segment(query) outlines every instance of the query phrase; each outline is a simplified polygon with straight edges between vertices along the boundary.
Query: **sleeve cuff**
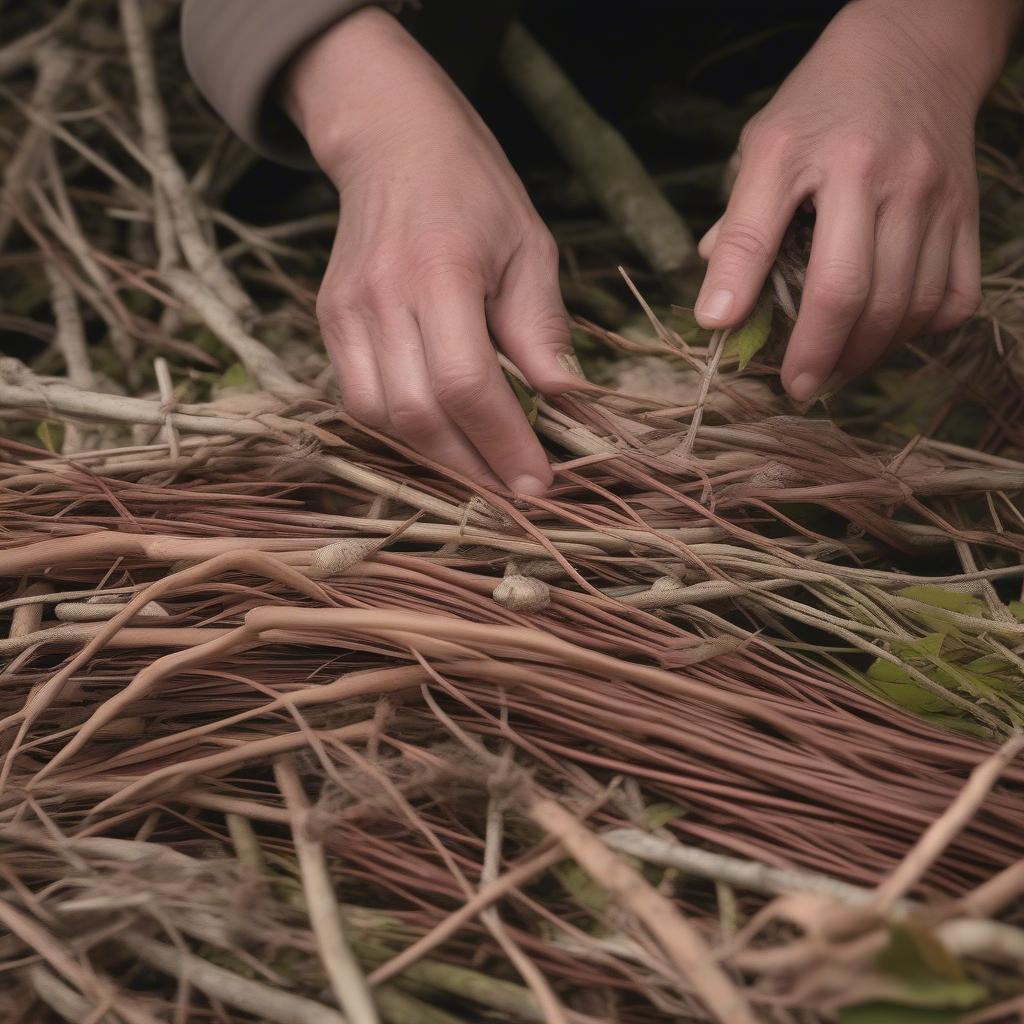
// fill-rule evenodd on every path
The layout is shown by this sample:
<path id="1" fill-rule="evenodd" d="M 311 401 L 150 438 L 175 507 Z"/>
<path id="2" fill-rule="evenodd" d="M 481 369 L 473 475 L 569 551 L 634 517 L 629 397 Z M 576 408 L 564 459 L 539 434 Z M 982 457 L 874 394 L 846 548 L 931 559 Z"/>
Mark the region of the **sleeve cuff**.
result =
<path id="1" fill-rule="evenodd" d="M 182 18 L 182 41 L 186 66 L 197 87 L 225 121 L 247 143 L 262 154 L 278 162 L 297 167 L 315 166 L 304 139 L 270 94 L 277 79 L 292 57 L 308 42 L 338 20 L 360 8 L 383 0 L 185 0 Z"/>

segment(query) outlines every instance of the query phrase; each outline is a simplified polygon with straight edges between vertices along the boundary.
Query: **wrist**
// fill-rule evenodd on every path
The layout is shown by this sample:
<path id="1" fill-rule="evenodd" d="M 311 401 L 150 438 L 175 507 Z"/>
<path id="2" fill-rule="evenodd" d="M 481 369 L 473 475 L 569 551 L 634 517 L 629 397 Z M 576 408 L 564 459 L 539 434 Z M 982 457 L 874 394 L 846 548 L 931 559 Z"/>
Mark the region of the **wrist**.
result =
<path id="1" fill-rule="evenodd" d="M 852 0 L 842 14 L 853 19 L 867 19 L 881 32 L 895 38 L 899 47 L 927 73 L 938 73 L 953 85 L 974 114 L 1000 74 L 1024 8 L 1024 0 Z"/>
<path id="2" fill-rule="evenodd" d="M 305 138 L 317 163 L 339 188 L 384 149 L 393 149 L 435 111 L 446 108 L 443 92 L 459 95 L 442 71 L 393 16 L 380 7 L 368 6 L 348 15 L 308 44 L 292 61 L 283 76 L 278 99 Z"/>

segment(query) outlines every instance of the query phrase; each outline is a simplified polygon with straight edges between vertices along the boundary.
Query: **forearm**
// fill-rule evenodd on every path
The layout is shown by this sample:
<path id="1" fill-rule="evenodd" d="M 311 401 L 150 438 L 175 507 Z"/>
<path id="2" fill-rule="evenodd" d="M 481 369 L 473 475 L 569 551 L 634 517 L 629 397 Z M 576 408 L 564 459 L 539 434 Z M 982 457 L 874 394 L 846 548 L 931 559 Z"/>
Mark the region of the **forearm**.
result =
<path id="1" fill-rule="evenodd" d="M 844 11 L 845 15 L 875 19 L 884 30 L 901 33 L 908 47 L 928 65 L 936 66 L 960 86 L 960 94 L 976 110 L 1000 74 L 1024 10 L 1024 0 L 853 0 Z"/>
<path id="2" fill-rule="evenodd" d="M 279 100 L 305 138 L 318 164 L 340 187 L 362 162 L 425 117 L 436 122 L 439 110 L 475 118 L 471 108 L 443 71 L 392 15 L 378 7 L 364 7 L 336 24 L 304 48 L 293 60 L 282 79 Z M 458 118 L 450 115 L 453 129 Z"/>

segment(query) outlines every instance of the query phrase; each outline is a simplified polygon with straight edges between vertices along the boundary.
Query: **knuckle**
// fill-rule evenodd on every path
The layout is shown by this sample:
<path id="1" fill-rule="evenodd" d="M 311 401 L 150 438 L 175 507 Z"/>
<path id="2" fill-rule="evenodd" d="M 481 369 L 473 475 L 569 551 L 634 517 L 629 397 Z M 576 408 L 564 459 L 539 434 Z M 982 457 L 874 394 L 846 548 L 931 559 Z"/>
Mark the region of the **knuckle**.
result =
<path id="1" fill-rule="evenodd" d="M 980 307 L 982 300 L 981 286 L 963 289 L 952 290 L 947 293 L 944 310 L 946 323 L 947 321 L 949 328 L 960 326 L 973 317 Z"/>
<path id="2" fill-rule="evenodd" d="M 542 223 L 538 228 L 531 233 L 529 244 L 540 260 L 548 267 L 557 269 L 560 259 L 560 251 L 556 240 Z"/>
<path id="3" fill-rule="evenodd" d="M 343 341 L 350 331 L 359 317 L 354 303 L 332 291 L 326 295 L 322 290 L 316 300 L 316 314 L 322 333 Z"/>
<path id="4" fill-rule="evenodd" d="M 570 342 L 570 331 L 568 318 L 563 309 L 552 309 L 540 313 L 532 323 L 532 332 L 536 340 L 536 344 L 548 349 L 567 350 Z"/>
<path id="5" fill-rule="evenodd" d="M 752 152 L 760 158 L 782 158 L 792 150 L 800 135 L 800 128 L 798 124 L 790 120 L 778 117 L 768 117 L 755 116 L 745 126 L 741 134 L 741 145 L 745 155 Z"/>
<path id="6" fill-rule="evenodd" d="M 375 306 L 385 303 L 394 301 L 395 288 L 398 275 L 394 263 L 381 255 L 368 261 L 362 269 L 360 284 L 361 294 L 368 306 Z"/>
<path id="7" fill-rule="evenodd" d="M 724 225 L 716 244 L 716 255 L 735 262 L 752 263 L 767 267 L 772 261 L 772 254 L 763 229 L 758 223 L 744 219 L 738 219 Z"/>
<path id="8" fill-rule="evenodd" d="M 849 134 L 843 140 L 839 149 L 843 162 L 856 177 L 863 179 L 871 179 L 879 177 L 887 162 L 885 151 L 877 139 L 868 132 L 861 131 Z"/>
<path id="9" fill-rule="evenodd" d="M 413 397 L 404 397 L 392 403 L 388 411 L 388 417 L 395 434 L 406 437 L 415 437 L 434 432 L 440 421 L 440 411 L 432 401 Z"/>
<path id="10" fill-rule="evenodd" d="M 929 320 L 941 306 L 945 295 L 944 289 L 927 286 L 919 288 L 912 297 L 908 312 L 908 317 L 911 321 L 920 322 Z"/>
<path id="11" fill-rule="evenodd" d="M 840 314 L 855 311 L 861 308 L 868 294 L 870 282 L 864 268 L 853 262 L 838 260 L 833 260 L 821 268 L 813 286 L 809 289 L 813 301 L 826 311 Z"/>
<path id="12" fill-rule="evenodd" d="M 374 429 L 384 429 L 388 424 L 387 410 L 376 395 L 366 390 L 348 385 L 342 381 L 341 391 L 342 405 L 343 409 L 358 422 Z"/>
<path id="13" fill-rule="evenodd" d="M 442 406 L 456 418 L 471 416 L 488 408 L 494 402 L 490 387 L 491 375 L 486 369 L 474 366 L 465 366 L 454 365 L 445 368 L 438 378 L 436 384 L 436 395 Z"/>
<path id="14" fill-rule="evenodd" d="M 461 239 L 446 234 L 441 236 L 429 236 L 418 239 L 410 248 L 403 270 L 413 282 L 421 284 L 428 283 L 439 278 L 458 279 L 475 282 L 479 276 L 479 260 L 474 258 L 472 248 Z"/>
<path id="15" fill-rule="evenodd" d="M 873 297 L 863 317 L 865 323 L 874 329 L 882 331 L 896 327 L 902 319 L 906 309 L 906 304 L 898 295 L 890 294 L 880 294 Z"/>

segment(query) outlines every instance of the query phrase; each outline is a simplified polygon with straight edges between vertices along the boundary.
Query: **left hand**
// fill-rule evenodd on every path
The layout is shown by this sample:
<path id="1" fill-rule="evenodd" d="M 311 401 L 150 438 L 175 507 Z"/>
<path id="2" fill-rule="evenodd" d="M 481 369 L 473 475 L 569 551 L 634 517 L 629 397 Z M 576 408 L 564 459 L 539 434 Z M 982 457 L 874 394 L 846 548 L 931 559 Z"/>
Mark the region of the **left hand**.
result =
<path id="1" fill-rule="evenodd" d="M 741 138 L 741 166 L 726 212 L 701 241 L 700 252 L 710 263 L 694 312 L 703 328 L 737 326 L 750 314 L 797 206 L 810 199 L 817 213 L 800 312 L 781 370 L 783 386 L 797 402 L 834 390 L 875 363 L 892 344 L 924 331 L 949 330 L 968 319 L 980 303 L 980 268 L 974 126 L 977 108 L 1000 69 L 1020 5 L 1015 0 L 859 0 L 845 7 L 767 105 L 746 127 Z"/>

